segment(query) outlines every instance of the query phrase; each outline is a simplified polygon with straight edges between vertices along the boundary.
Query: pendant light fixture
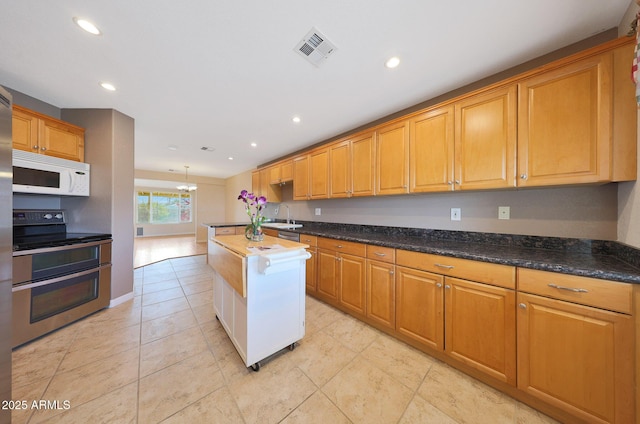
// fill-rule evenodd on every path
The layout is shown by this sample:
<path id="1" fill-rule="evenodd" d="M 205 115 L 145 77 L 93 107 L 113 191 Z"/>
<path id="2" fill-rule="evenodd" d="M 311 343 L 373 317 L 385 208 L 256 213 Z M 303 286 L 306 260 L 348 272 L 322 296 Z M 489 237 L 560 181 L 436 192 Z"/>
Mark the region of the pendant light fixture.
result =
<path id="1" fill-rule="evenodd" d="M 183 192 L 188 192 L 195 191 L 198 187 L 194 184 L 189 184 L 188 181 L 188 172 L 189 166 L 185 165 L 185 184 L 177 186 L 177 189 Z"/>

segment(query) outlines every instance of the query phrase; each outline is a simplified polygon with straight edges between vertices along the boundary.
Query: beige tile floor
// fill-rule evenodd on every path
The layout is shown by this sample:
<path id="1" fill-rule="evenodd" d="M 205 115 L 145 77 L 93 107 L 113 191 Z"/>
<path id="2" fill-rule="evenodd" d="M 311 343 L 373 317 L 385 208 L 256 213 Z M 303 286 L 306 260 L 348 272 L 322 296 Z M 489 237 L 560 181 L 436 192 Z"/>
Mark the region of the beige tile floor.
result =
<path id="1" fill-rule="evenodd" d="M 135 270 L 135 299 L 117 307 L 102 311 L 19 348 L 13 352 L 13 399 L 27 401 L 27 409 L 13 411 L 13 423 L 261 423 L 493 423 L 549 423 L 553 420 L 426 355 L 312 298 L 307 297 L 306 335 L 293 352 L 286 350 L 263 362 L 259 373 L 247 369 L 214 314 L 212 307 L 211 272 L 202 255 L 161 261 Z M 59 401 L 59 408 L 31 408 L 33 400 Z"/>

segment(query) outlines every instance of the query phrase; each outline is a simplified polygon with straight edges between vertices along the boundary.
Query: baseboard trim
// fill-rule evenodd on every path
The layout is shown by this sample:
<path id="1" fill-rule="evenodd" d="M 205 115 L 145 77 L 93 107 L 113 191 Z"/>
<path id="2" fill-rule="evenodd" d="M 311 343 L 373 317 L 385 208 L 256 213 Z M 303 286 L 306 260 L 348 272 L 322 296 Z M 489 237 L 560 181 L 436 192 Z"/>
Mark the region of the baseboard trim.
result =
<path id="1" fill-rule="evenodd" d="M 132 291 L 128 293 L 115 299 L 111 299 L 110 303 L 108 307 L 111 308 L 115 307 L 125 302 L 133 299 L 134 297 L 134 292 Z"/>

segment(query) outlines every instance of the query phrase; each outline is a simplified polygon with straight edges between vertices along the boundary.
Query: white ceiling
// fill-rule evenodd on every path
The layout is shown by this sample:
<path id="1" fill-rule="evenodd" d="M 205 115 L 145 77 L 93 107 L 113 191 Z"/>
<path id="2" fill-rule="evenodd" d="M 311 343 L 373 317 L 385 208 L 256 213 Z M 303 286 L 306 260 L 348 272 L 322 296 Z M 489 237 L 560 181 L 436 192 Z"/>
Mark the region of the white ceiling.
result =
<path id="1" fill-rule="evenodd" d="M 0 15 L 0 38 L 2 45 L 0 84 L 62 108 L 113 108 L 135 119 L 135 169 L 166 171 L 171 168 L 184 177 L 184 165 L 189 165 L 189 175 L 227 178 L 261 164 L 613 27 L 618 26 L 631 0 L 473 0 L 444 1 L 420 0 L 275 0 L 192 0 L 184 2 L 165 0 L 25 0 L 17 1 L 3 0 Z M 320 68 L 307 62 L 292 49 L 313 26 L 338 48 Z M 100 37 L 86 34 L 71 21 L 74 16 L 90 19 L 104 32 Z M 402 64 L 395 70 L 386 69 L 383 62 L 392 55 L 399 55 Z M 107 92 L 97 84 L 106 80 L 117 86 L 117 92 Z M 302 118 L 301 124 L 292 124 L 294 114 Z M 212 153 L 199 150 L 203 146 L 215 148 Z M 175 152 L 168 149 L 169 144 L 179 147 Z"/>

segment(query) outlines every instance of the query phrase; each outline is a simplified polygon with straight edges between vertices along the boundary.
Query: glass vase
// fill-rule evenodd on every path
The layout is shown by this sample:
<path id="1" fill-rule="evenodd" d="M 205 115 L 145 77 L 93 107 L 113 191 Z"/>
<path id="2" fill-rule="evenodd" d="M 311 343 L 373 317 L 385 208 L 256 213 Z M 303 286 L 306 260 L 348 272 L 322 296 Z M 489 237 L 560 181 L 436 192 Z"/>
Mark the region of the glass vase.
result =
<path id="1" fill-rule="evenodd" d="M 246 229 L 245 233 L 245 237 L 249 240 L 259 242 L 259 241 L 263 241 L 264 237 L 264 234 L 260 225 L 253 224 L 249 224 Z"/>

